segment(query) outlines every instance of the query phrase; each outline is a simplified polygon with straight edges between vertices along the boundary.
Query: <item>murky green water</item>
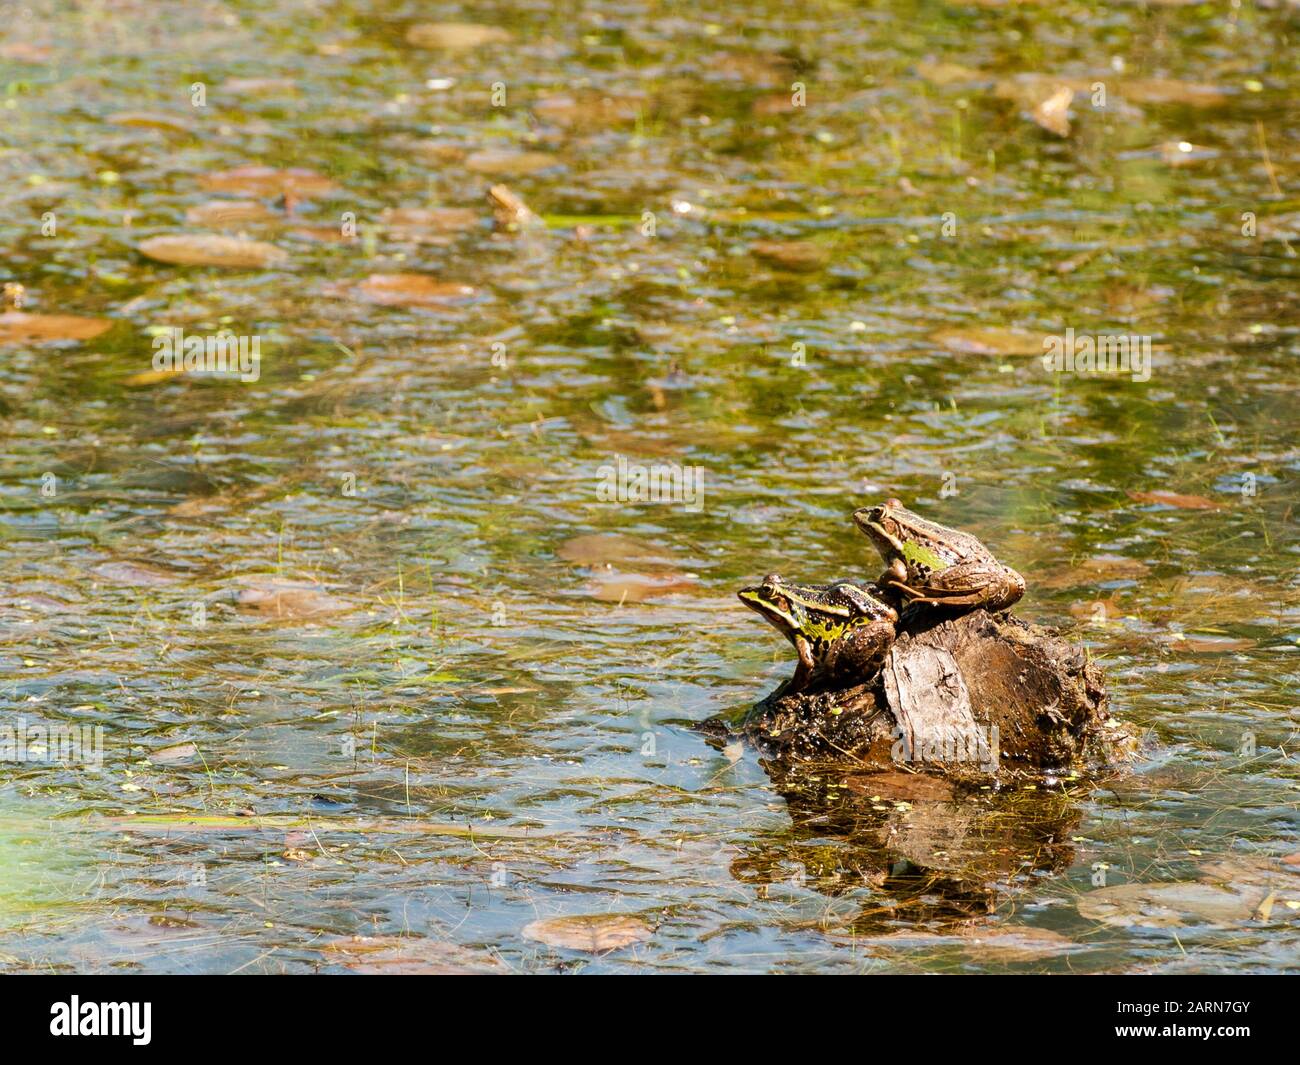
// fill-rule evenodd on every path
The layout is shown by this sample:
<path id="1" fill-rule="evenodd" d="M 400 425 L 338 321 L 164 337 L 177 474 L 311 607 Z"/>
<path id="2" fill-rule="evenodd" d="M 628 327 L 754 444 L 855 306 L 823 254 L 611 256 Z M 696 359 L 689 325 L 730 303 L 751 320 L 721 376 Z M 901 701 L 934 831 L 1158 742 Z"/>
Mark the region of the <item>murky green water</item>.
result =
<path id="1" fill-rule="evenodd" d="M 1296 971 L 1297 849 L 1297 355 L 1300 234 L 1294 4 L 895 4 L 885 11 L 835 3 L 687 12 L 668 3 L 476 6 L 394 3 L 6 3 L 0 54 L 0 273 L 25 287 L 23 312 L 108 317 L 102 337 L 0 347 L 2 721 L 18 728 L 103 726 L 103 767 L 29 757 L 0 763 L 0 961 L 7 970 L 304 971 L 365 967 L 350 936 L 380 937 L 399 960 L 532 971 Z M 762 696 L 790 670 L 787 647 L 734 600 L 734 588 L 770 570 L 807 580 L 878 571 L 849 511 L 888 494 L 976 532 L 1030 579 L 1022 615 L 1075 632 L 1107 666 L 1115 713 L 1147 730 L 1133 773 L 955 804 L 873 802 L 867 794 L 773 783 L 752 750 L 713 746 L 691 726 Z M 170 328 L 260 338 L 259 379 L 151 378 L 154 336 Z M 1151 337 L 1151 376 L 1047 373 L 1036 352 L 1064 331 Z M 290 258 L 255 270 L 172 265 L 139 254 L 149 237 L 209 231 L 272 242 Z M 624 461 L 703 468 L 702 506 L 601 502 L 601 469 Z M 629 914 L 654 934 L 606 955 L 554 949 L 521 934 L 530 921 L 572 914 Z M 250 197 L 208 188 L 213 176 L 246 165 L 313 170 L 333 188 Z M 377 303 L 368 276 L 408 273 L 474 286 L 472 298 L 423 305 Z M 448 51 L 407 44 L 409 26 L 442 19 L 508 26 L 514 41 Z M 1215 884 L 1210 907 L 1190 888 L 1106 915 L 1082 898 L 1105 883 Z M 551 224 L 496 232 L 484 190 L 499 180 Z M 383 210 L 468 206 L 469 229 L 411 234 Z M 1029 115 L 1063 83 L 1075 89 L 1068 137 L 1043 130 Z M 267 216 L 222 227 L 185 218 L 211 199 L 244 199 Z"/>

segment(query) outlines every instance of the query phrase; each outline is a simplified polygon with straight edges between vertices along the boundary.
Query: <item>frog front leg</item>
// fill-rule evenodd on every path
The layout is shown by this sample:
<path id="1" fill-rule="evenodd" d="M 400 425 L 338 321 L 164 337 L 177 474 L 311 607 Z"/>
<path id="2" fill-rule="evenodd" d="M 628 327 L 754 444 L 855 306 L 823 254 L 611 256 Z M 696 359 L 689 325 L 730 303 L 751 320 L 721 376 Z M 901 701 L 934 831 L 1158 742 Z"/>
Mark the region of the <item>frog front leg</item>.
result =
<path id="1" fill-rule="evenodd" d="M 880 667 L 895 638 L 895 628 L 891 621 L 878 621 L 856 627 L 838 639 L 828 654 L 824 672 L 843 683 L 863 683 L 873 677 Z"/>

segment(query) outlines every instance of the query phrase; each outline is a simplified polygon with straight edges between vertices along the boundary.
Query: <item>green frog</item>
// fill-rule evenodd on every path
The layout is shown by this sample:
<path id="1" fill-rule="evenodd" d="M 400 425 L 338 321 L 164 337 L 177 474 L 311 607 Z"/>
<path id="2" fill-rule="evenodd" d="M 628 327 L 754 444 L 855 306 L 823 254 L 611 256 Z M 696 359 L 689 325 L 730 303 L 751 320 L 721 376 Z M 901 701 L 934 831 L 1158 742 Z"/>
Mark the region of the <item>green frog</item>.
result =
<path id="1" fill-rule="evenodd" d="M 758 586 L 743 588 L 738 594 L 743 603 L 755 610 L 787 638 L 798 653 L 799 664 L 785 691 L 790 693 L 834 682 L 865 680 L 878 669 L 894 639 L 898 612 L 889 601 L 890 594 L 871 584 L 844 581 L 818 586 L 787 584 L 779 575 L 771 574 Z"/>
<path id="2" fill-rule="evenodd" d="M 858 509 L 853 516 L 855 523 L 872 541 L 888 567 L 878 580 L 883 587 L 916 602 L 957 607 L 981 607 L 993 611 L 1005 609 L 1020 599 L 1026 588 L 1022 575 L 1000 563 L 978 539 L 968 534 L 925 519 L 906 509 L 897 499 L 889 499 L 881 506 Z"/>

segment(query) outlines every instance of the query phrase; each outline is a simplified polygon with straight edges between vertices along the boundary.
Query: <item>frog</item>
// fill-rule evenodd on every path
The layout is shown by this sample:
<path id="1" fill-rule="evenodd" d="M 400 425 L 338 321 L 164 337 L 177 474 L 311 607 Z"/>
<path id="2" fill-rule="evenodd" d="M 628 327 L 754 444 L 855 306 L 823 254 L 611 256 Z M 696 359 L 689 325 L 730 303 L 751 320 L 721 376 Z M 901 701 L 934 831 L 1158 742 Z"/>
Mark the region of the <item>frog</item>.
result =
<path id="1" fill-rule="evenodd" d="M 887 567 L 876 582 L 887 591 L 904 596 L 910 602 L 957 608 L 982 608 L 991 611 L 1005 610 L 1020 599 L 1026 589 L 1024 577 L 998 561 L 989 549 L 974 536 L 928 520 L 906 509 L 899 500 L 890 498 L 882 505 L 857 509 L 852 516 L 856 525 L 873 542 Z"/>
<path id="2" fill-rule="evenodd" d="M 787 638 L 797 651 L 799 662 L 794 675 L 783 690 L 787 694 L 835 684 L 864 682 L 877 672 L 895 638 L 898 615 L 891 593 L 873 584 L 840 579 L 824 586 L 787 583 L 777 574 L 769 574 L 760 585 L 744 588 L 738 594 L 741 601 L 757 612 Z"/>

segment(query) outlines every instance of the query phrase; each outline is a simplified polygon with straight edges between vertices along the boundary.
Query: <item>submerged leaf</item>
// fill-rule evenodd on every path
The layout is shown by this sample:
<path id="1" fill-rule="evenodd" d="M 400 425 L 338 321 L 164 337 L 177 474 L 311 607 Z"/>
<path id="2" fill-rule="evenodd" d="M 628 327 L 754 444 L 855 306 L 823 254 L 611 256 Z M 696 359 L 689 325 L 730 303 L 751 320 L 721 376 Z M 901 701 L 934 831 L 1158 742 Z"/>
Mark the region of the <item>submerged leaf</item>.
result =
<path id="1" fill-rule="evenodd" d="M 1222 887 L 1195 882 L 1173 882 L 1148 884 L 1126 884 L 1097 889 L 1081 896 L 1077 902 L 1079 913 L 1084 917 L 1120 927 L 1167 927 L 1180 926 L 1189 920 L 1221 924 L 1231 924 L 1250 919 L 1267 893 L 1263 889 L 1248 887 Z"/>
<path id="2" fill-rule="evenodd" d="M 384 306 L 419 306 L 440 305 L 470 297 L 475 293 L 471 286 L 457 283 L 439 281 L 426 275 L 401 273 L 403 274 L 373 274 L 357 284 L 333 290 L 337 294 L 343 294 Z"/>
<path id="3" fill-rule="evenodd" d="M 549 153 L 530 151 L 515 151 L 500 149 L 489 149 L 472 153 L 462 162 L 465 168 L 475 173 L 498 177 L 509 177 L 528 176 L 559 165 L 559 159 Z"/>
<path id="4" fill-rule="evenodd" d="M 222 227 L 270 221 L 279 217 L 262 203 L 252 200 L 213 200 L 189 208 L 186 213 L 186 222 L 193 225 Z"/>
<path id="5" fill-rule="evenodd" d="M 608 563 L 633 561 L 663 565 L 674 561 L 670 553 L 647 541 L 623 534 L 605 533 L 577 535 L 564 542 L 557 551 L 558 557 L 581 566 L 594 566 Z"/>
<path id="6" fill-rule="evenodd" d="M 0 344 L 17 344 L 66 340 L 87 340 L 99 336 L 113 325 L 110 319 L 60 315 L 29 314 L 19 311 L 0 312 Z"/>
<path id="7" fill-rule="evenodd" d="M 512 38 L 510 32 L 500 27 L 469 23 L 424 23 L 411 26 L 406 33 L 406 43 L 422 48 L 455 50 L 473 48 L 489 44 L 509 42 Z"/>
<path id="8" fill-rule="evenodd" d="M 435 243 L 448 235 L 469 231 L 479 226 L 482 220 L 480 214 L 471 208 L 393 208 L 384 210 L 380 216 L 390 238 L 396 241 L 413 241 L 419 243 Z"/>
<path id="9" fill-rule="evenodd" d="M 992 327 L 952 327 L 940 329 L 930 334 L 930 338 L 951 351 L 960 354 L 1010 356 L 1041 355 L 1044 350 L 1042 337 L 1017 330 Z"/>
<path id="10" fill-rule="evenodd" d="M 159 749 L 148 755 L 148 761 L 154 764 L 171 764 L 190 760 L 198 754 L 197 745 L 191 742 L 187 742 Z"/>
<path id="11" fill-rule="evenodd" d="M 278 169 L 260 165 L 249 165 L 207 175 L 200 179 L 200 183 L 209 191 L 264 197 L 288 195 L 301 199 L 327 195 L 337 190 L 335 184 L 329 179 L 314 171 L 301 168 Z"/>
<path id="12" fill-rule="evenodd" d="M 351 971 L 365 974 L 450 975 L 503 973 L 508 970 L 493 957 L 479 954 L 453 943 L 421 937 L 395 936 L 377 937 L 357 936 L 325 943 L 321 949 Z"/>
<path id="13" fill-rule="evenodd" d="M 328 593 L 316 586 L 275 580 L 268 580 L 240 590 L 237 599 L 238 606 L 242 609 L 252 610 L 277 617 L 310 618 L 339 613 L 351 609 L 350 604 Z"/>
<path id="14" fill-rule="evenodd" d="M 141 253 L 155 260 L 178 265 L 211 266 L 231 268 L 259 268 L 286 262 L 288 254 L 274 245 L 263 242 L 211 234 L 177 234 L 155 237 L 144 241 L 138 246 Z"/>
<path id="15" fill-rule="evenodd" d="M 788 270 L 801 271 L 810 271 L 818 269 L 826 264 L 828 257 L 826 251 L 811 241 L 792 241 L 788 242 L 768 241 L 758 241 L 751 245 L 751 252 L 757 257 L 768 261 Z"/>
<path id="16" fill-rule="evenodd" d="M 90 572 L 100 578 L 115 583 L 139 586 L 156 586 L 169 584 L 183 579 L 183 574 L 147 564 L 125 560 L 105 562 L 93 567 Z"/>
<path id="17" fill-rule="evenodd" d="M 1162 490 L 1156 490 L 1148 492 L 1130 491 L 1126 493 L 1129 498 L 1137 502 L 1168 506 L 1180 509 L 1207 510 L 1224 509 L 1223 504 L 1202 496 L 1192 495 L 1184 495 Z"/>
<path id="18" fill-rule="evenodd" d="M 618 914 L 602 914 L 551 918 L 534 921 L 523 928 L 522 935 L 526 938 L 541 942 L 549 946 L 592 953 L 602 953 L 626 947 L 649 939 L 654 931 L 640 918 Z"/>

